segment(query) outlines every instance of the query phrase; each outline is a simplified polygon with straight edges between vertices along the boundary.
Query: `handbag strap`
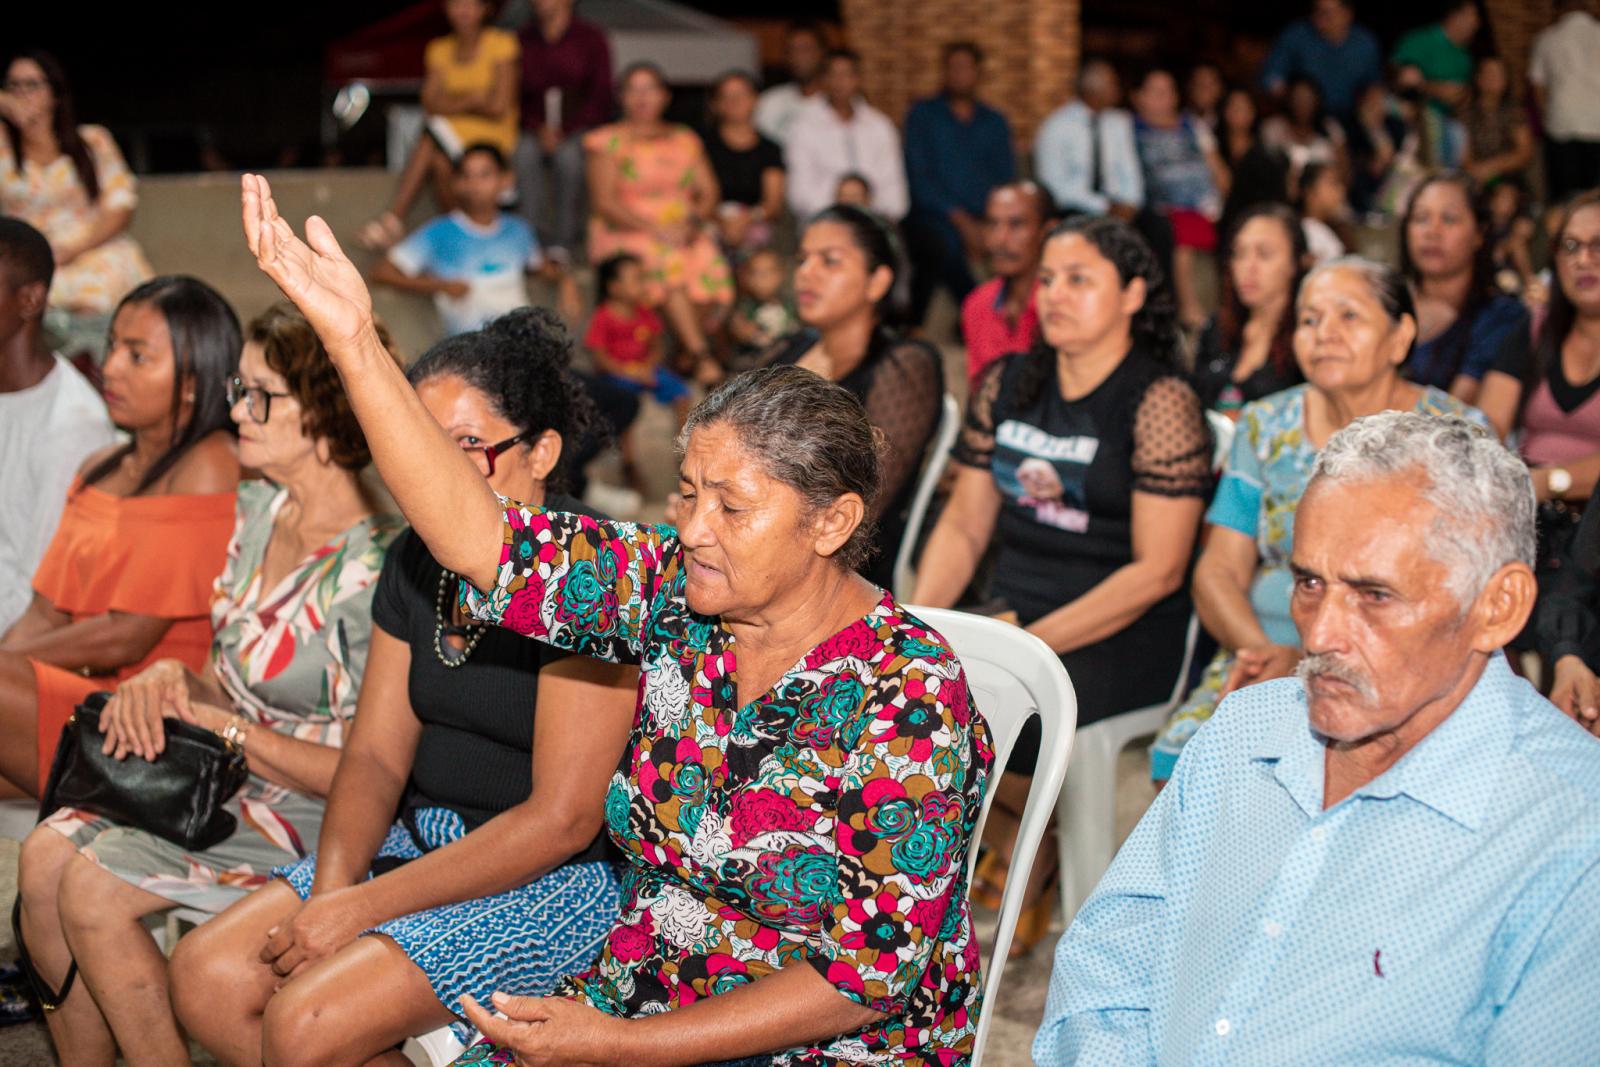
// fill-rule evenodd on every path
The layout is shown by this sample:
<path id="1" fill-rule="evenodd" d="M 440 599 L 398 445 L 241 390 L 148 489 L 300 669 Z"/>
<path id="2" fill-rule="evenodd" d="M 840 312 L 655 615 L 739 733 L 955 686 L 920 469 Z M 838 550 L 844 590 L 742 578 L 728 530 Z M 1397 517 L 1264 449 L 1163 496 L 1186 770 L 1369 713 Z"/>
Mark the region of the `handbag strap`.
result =
<path id="1" fill-rule="evenodd" d="M 59 990 L 53 989 L 38 971 L 27 948 L 20 922 L 22 900 L 19 894 L 14 903 L 11 915 L 11 923 L 20 964 L 27 979 L 44 1012 L 49 1013 L 58 1009 L 71 992 L 78 970 L 76 960 L 70 960 L 67 972 Z"/>

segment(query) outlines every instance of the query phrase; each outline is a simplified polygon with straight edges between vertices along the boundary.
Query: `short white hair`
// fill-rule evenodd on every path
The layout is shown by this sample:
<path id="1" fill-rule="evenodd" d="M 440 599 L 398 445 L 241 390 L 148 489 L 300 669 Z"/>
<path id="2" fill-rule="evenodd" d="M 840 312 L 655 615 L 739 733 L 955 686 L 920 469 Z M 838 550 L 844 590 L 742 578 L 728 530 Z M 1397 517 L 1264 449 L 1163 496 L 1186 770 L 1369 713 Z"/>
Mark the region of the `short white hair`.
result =
<path id="1" fill-rule="evenodd" d="M 1317 459 L 1307 491 L 1319 481 L 1350 482 L 1405 475 L 1414 478 L 1421 493 L 1438 511 L 1430 532 L 1437 547 L 1436 558 L 1450 567 L 1449 583 L 1463 609 L 1474 601 L 1496 571 L 1512 561 L 1533 566 L 1536 552 L 1535 497 L 1531 478 L 1524 462 L 1486 430 L 1459 416 L 1432 416 L 1409 412 L 1390 411 L 1358 418 L 1332 436 Z"/>

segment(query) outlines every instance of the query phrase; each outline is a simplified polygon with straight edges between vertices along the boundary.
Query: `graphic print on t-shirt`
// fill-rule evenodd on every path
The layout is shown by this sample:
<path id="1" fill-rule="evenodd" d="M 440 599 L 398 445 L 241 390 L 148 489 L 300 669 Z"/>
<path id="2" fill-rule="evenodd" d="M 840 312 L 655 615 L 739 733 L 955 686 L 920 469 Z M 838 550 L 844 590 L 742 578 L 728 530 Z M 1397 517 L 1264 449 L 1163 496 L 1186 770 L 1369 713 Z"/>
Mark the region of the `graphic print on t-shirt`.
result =
<path id="1" fill-rule="evenodd" d="M 1081 533 L 1087 530 L 1089 519 L 1086 490 L 1087 471 L 1099 448 L 1100 440 L 1091 434 L 1056 436 L 1028 423 L 1007 419 L 997 428 L 991 471 L 1000 491 L 1021 506 L 1030 509 L 1038 522 L 1064 530 Z"/>

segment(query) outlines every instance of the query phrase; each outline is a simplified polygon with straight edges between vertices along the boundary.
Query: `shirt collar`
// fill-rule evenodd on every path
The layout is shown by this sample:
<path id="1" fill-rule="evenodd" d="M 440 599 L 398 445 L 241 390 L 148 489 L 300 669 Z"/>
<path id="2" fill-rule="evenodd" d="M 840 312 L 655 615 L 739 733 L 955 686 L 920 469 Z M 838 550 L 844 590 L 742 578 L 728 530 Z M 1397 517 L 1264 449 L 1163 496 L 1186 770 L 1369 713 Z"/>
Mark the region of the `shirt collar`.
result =
<path id="1" fill-rule="evenodd" d="M 1486 820 L 1485 808 L 1493 794 L 1492 783 L 1498 776 L 1516 735 L 1519 709 L 1528 686 L 1513 674 L 1503 653 L 1496 653 L 1462 703 L 1393 767 L 1352 794 L 1383 800 L 1403 794 L 1471 830 L 1479 830 Z M 1325 769 L 1325 746 L 1308 725 L 1303 688 L 1295 687 L 1292 710 L 1257 745 L 1250 759 L 1272 765 L 1270 772 L 1310 818 L 1321 815 Z"/>

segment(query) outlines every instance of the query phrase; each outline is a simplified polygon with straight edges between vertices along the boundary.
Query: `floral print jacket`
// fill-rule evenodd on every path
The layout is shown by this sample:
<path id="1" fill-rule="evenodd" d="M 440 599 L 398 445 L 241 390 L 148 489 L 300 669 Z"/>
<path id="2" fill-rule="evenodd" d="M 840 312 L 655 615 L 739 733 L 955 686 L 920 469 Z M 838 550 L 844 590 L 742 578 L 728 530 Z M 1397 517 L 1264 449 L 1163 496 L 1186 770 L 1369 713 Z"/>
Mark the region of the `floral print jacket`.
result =
<path id="1" fill-rule="evenodd" d="M 959 1064 L 970 1057 L 981 996 L 979 954 L 966 895 L 966 860 L 992 756 L 985 724 L 971 703 L 962 667 L 944 640 L 885 596 L 871 611 L 810 651 L 764 695 L 737 707 L 735 638 L 717 619 L 696 615 L 685 602 L 682 552 L 672 529 L 615 523 L 506 503 L 504 544 L 496 587 L 485 594 L 463 584 L 463 601 L 478 618 L 597 658 L 641 662 L 640 701 L 629 745 L 605 801 L 608 831 L 627 858 L 621 916 L 594 966 L 557 989 L 615 1015 L 649 1015 L 722 993 L 792 964 L 810 965 L 845 997 L 886 1014 L 878 1023 L 819 1045 L 786 1050 L 772 1060 L 784 1064 Z"/>

